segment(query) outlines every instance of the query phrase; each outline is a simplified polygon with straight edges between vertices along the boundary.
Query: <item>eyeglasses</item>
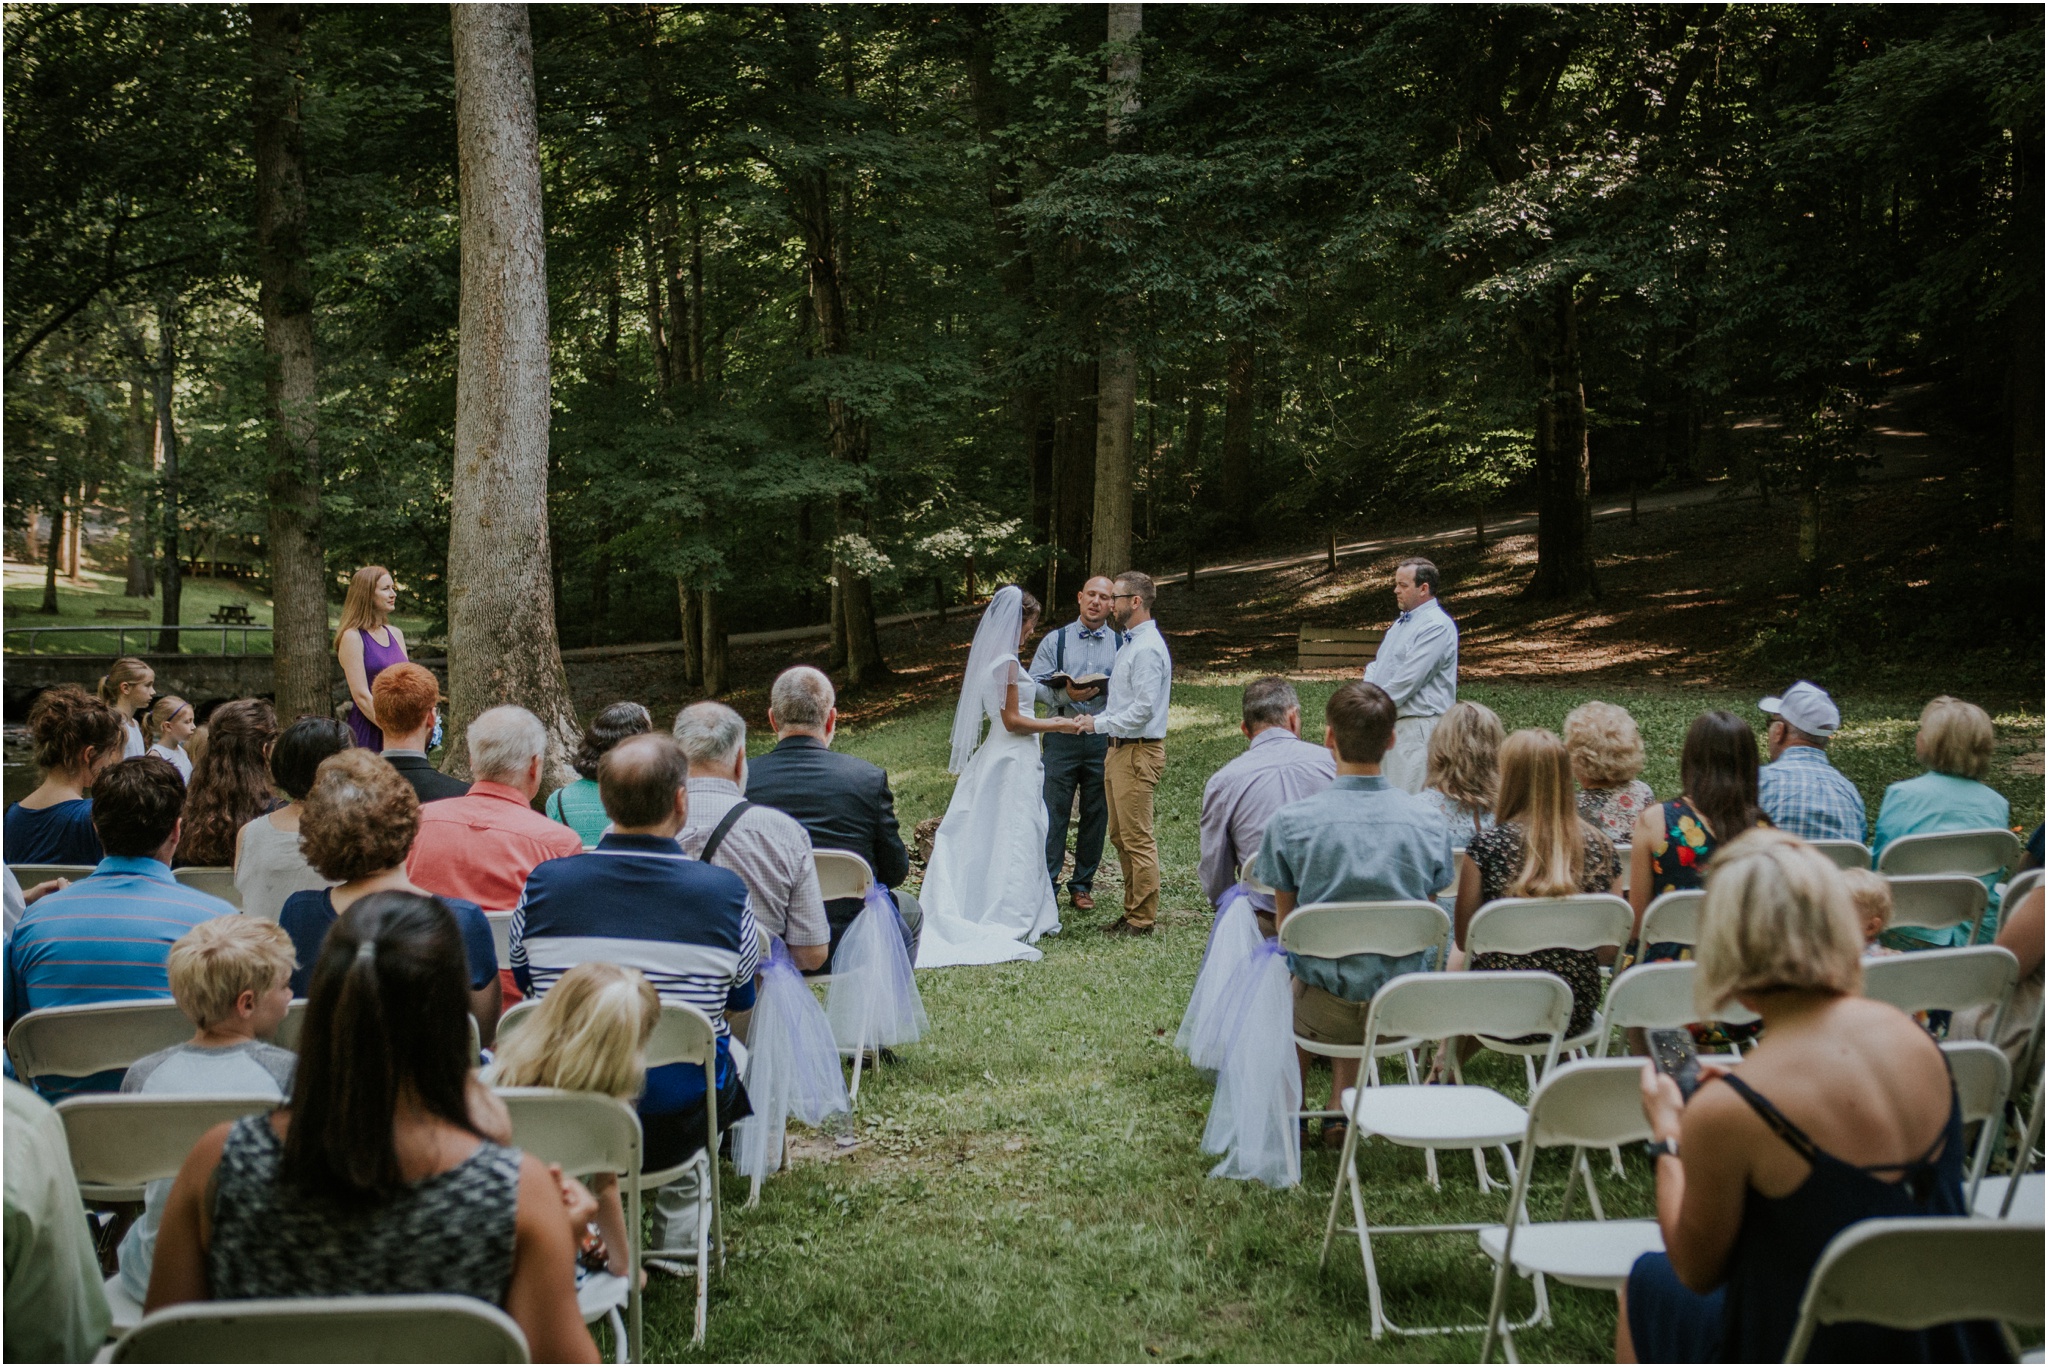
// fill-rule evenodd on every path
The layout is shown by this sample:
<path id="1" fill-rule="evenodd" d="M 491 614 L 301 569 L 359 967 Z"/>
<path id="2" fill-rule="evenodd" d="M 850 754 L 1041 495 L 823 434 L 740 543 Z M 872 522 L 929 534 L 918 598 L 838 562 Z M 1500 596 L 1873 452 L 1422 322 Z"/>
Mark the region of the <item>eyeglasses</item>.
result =
<path id="1" fill-rule="evenodd" d="M 1141 595 L 1133 594 L 1118 594 L 1112 596 L 1112 602 L 1122 601 L 1126 599 L 1137 599 Z"/>

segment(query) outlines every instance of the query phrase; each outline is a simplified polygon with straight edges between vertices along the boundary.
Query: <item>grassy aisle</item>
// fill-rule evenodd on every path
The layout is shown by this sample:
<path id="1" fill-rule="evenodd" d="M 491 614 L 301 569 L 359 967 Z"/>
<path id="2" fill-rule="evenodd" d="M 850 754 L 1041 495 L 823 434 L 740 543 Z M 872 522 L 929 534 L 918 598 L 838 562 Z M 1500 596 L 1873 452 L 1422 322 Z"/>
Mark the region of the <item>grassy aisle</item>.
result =
<path id="1" fill-rule="evenodd" d="M 1158 820 L 1167 871 L 1162 931 L 1149 942 L 1104 941 L 1079 919 L 1044 944 L 1044 961 L 920 974 L 932 1034 L 863 1084 L 862 1147 L 834 1161 L 802 1163 L 767 1183 L 759 1209 L 740 1211 L 745 1185 L 727 1176 L 730 1270 L 714 1281 L 710 1341 L 702 1353 L 690 1349 L 688 1287 L 660 1280 L 649 1299 L 650 1360 L 1469 1360 L 1478 1342 L 1463 1336 L 1373 1342 L 1355 1243 L 1338 1245 L 1324 1274 L 1316 1256 L 1335 1158 L 1309 1154 L 1302 1187 L 1282 1192 L 1204 1177 L 1212 1161 L 1198 1151 L 1210 1090 L 1170 1047 L 1209 927 L 1194 880 L 1197 808 L 1203 779 L 1238 750 L 1235 685 L 1178 683 Z M 1409 1324 L 1480 1319 L 1491 1274 L 1468 1236 L 1376 1243 L 1391 1314 Z M 1444 1154 L 1442 1193 L 1426 1186 L 1420 1154 L 1367 1147 L 1368 1214 L 1382 1222 L 1497 1219 L 1501 1199 L 1478 1196 L 1469 1157 Z M 952 783 L 943 767 L 949 712 L 937 708 L 841 737 L 840 744 L 891 769 L 904 827 L 942 811 Z M 1875 806 L 1884 784 L 1915 773 L 1910 742 L 1919 701 L 1852 703 L 1837 757 Z M 1554 1286 L 1557 1328 L 1523 1336 L 1519 1347 L 1532 1360 L 1604 1360 L 1612 1350 L 1613 1298 Z M 1677 747 L 1687 721 L 1703 705 L 1753 708 L 1754 699 L 1604 689 L 1637 714 L 1652 755 L 1648 778 L 1661 795 L 1675 787 Z M 2041 782 L 2011 772 L 2010 758 L 2038 745 L 2039 715 L 2000 716 L 2001 755 L 1992 780 L 2014 800 L 2016 822 L 2041 819 Z M 1557 725 L 1584 690 L 1479 685 L 1464 693 L 1497 709 L 1509 725 Z M 1648 1214 L 1649 1190 L 1641 1159 L 1628 1154 L 1628 1177 L 1600 1182 L 1610 1215 Z M 1564 1179 L 1562 1156 L 1540 1165 L 1534 1212 L 1554 1218 Z M 1487 1055 L 1472 1075 L 1521 1096 L 1520 1065 Z M 1303 689 L 1316 734 L 1327 684 Z"/>

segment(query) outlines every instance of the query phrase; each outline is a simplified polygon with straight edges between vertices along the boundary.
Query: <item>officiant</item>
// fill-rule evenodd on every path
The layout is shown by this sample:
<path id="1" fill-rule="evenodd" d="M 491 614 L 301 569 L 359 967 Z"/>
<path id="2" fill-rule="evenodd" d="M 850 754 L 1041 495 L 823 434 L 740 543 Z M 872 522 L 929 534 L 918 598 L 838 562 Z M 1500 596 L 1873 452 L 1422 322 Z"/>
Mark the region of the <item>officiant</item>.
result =
<path id="1" fill-rule="evenodd" d="M 1050 733 L 1042 737 L 1043 793 L 1049 816 L 1046 853 L 1049 876 L 1057 893 L 1077 789 L 1081 795 L 1073 874 L 1068 885 L 1072 907 L 1084 911 L 1093 909 L 1092 887 L 1104 846 L 1108 812 L 1104 784 L 1104 769 L 1109 740 L 1107 735 Z M 1106 576 L 1090 578 L 1077 594 L 1078 618 L 1041 638 L 1029 672 L 1037 682 L 1036 698 L 1056 716 L 1098 715 L 1106 702 L 1106 683 L 1055 688 L 1047 681 L 1057 679 L 1076 680 L 1092 675 L 1109 675 L 1122 638 L 1109 620 L 1115 586 Z"/>

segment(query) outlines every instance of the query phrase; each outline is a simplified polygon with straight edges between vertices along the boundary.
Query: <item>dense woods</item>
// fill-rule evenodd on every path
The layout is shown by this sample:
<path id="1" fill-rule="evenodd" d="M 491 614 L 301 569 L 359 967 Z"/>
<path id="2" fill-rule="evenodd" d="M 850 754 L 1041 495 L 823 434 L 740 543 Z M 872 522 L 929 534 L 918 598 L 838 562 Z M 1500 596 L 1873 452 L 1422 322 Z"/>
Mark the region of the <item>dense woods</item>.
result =
<path id="1" fill-rule="evenodd" d="M 1597 594 L 1588 497 L 1732 473 L 1800 503 L 1818 580 L 1865 408 L 1903 376 L 1934 383 L 1992 497 L 1971 534 L 2041 540 L 2042 14 L 2031 6 L 799 6 L 533 6 L 530 65 L 540 180 L 473 212 L 460 193 L 490 151 L 463 111 L 503 103 L 516 59 L 470 75 L 447 7 L 10 6 L 6 11 L 6 520 L 13 546 L 55 556 L 68 518 L 123 531 L 131 588 L 162 578 L 172 612 L 182 560 L 245 562 L 272 584 L 282 657 L 324 656 L 324 610 L 307 604 L 361 562 L 390 564 L 408 602 L 457 632 L 558 629 L 562 645 L 686 637 L 690 677 L 721 687 L 726 632 L 832 620 L 835 664 L 856 684 L 885 673 L 876 615 L 962 601 L 1004 576 L 1067 594 L 1091 568 L 1176 568 L 1250 542 L 1311 546 L 1345 527 L 1515 503 L 1541 509 L 1536 597 Z M 515 264 L 544 337 L 474 314 L 462 291 L 479 212 L 544 233 L 544 254 Z M 473 362 L 528 388 L 490 433 L 457 420 Z M 534 583 L 506 555 L 539 534 L 549 554 Z M 530 521 L 474 520 L 465 484 Z M 523 468 L 524 485 L 463 472 L 472 456 Z M 280 659 L 280 690 L 313 688 Z"/>

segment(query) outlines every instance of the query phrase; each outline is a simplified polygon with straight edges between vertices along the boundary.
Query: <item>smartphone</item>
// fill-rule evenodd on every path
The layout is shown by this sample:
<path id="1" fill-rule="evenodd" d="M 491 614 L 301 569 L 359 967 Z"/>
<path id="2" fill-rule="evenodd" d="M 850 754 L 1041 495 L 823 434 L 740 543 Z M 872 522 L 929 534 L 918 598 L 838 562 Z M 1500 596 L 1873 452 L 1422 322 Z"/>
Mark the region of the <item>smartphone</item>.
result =
<path id="1" fill-rule="evenodd" d="M 1700 1064 L 1695 1042 L 1689 1030 L 1680 1029 L 1654 1029 L 1646 1033 L 1654 1064 L 1658 1070 L 1673 1078 L 1684 1098 L 1689 1101 L 1700 1083 Z"/>

